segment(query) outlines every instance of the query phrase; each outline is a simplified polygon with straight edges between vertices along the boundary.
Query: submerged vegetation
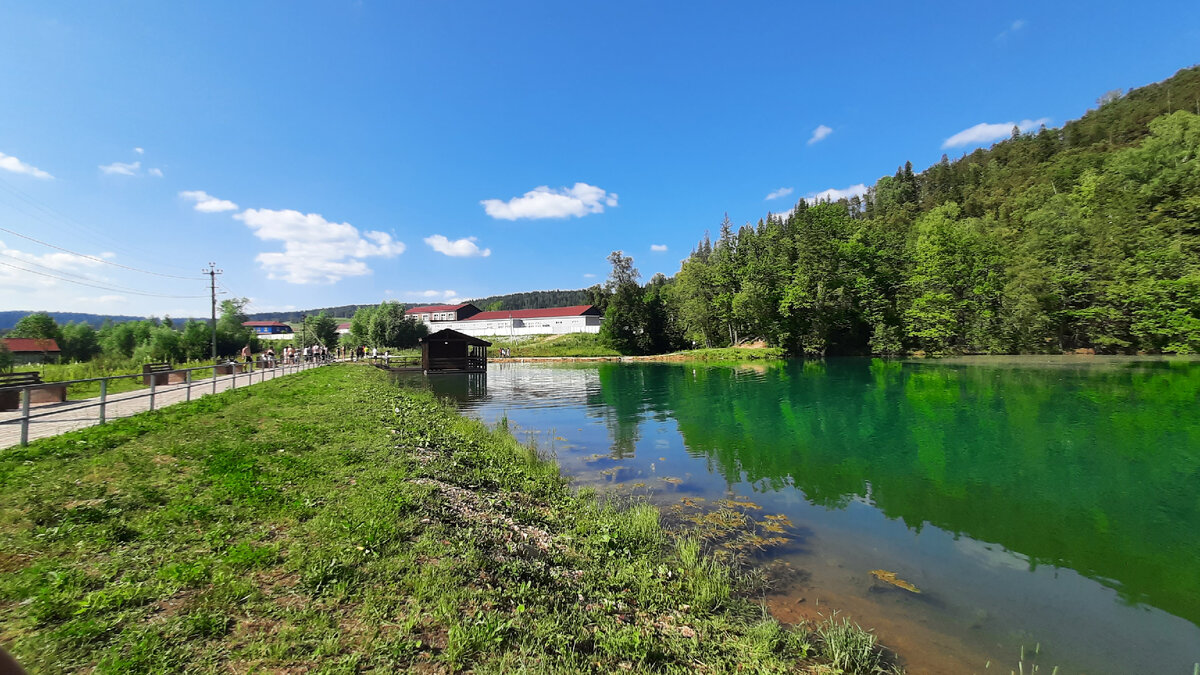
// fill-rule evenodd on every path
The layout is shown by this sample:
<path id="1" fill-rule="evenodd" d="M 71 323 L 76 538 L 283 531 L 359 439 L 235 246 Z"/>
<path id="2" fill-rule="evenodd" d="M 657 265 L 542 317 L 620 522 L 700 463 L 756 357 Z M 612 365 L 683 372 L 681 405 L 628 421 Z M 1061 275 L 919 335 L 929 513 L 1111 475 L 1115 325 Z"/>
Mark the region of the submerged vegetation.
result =
<path id="1" fill-rule="evenodd" d="M 428 394 L 398 390 L 376 369 L 346 365 L 316 370 L 44 440 L 0 454 L 0 641 L 33 672 L 135 672 L 317 669 L 326 672 L 423 668 L 427 671 L 532 672 L 690 671 L 827 672 L 832 659 L 846 672 L 874 672 L 882 657 L 871 636 L 858 629 L 850 637 L 780 625 L 751 599 L 758 583 L 708 554 L 699 539 L 667 533 L 656 509 L 644 504 L 624 508 L 570 488 L 555 466 L 506 434 L 461 417 Z M 754 510 L 741 499 L 730 508 Z"/>

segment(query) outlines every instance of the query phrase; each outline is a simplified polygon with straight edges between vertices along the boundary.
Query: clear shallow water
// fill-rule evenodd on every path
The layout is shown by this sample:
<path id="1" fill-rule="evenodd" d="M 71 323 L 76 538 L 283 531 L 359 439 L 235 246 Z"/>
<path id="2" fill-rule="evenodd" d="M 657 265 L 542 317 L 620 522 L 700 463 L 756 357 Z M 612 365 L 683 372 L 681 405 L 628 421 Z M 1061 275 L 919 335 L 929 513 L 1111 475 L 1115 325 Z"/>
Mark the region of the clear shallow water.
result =
<path id="1" fill-rule="evenodd" d="M 770 553 L 805 573 L 768 602 L 785 621 L 838 610 L 871 628 L 905 657 L 911 673 L 1016 671 L 1022 644 L 1044 671 L 1058 664 L 1061 673 L 1190 673 L 1200 658 L 1200 362 L 1192 360 L 1021 357 L 899 361 L 847 359 L 733 367 L 675 363 L 625 364 L 491 365 L 487 375 L 430 377 L 434 390 L 459 400 L 464 411 L 492 424 L 503 415 L 519 434 L 553 450 L 564 470 L 585 485 L 635 487 L 663 506 L 690 495 L 714 500 L 731 494 L 747 496 L 769 513 L 786 515 L 794 525 L 791 543 Z M 873 582 L 870 569 L 892 570 L 924 591 L 917 596 Z"/>

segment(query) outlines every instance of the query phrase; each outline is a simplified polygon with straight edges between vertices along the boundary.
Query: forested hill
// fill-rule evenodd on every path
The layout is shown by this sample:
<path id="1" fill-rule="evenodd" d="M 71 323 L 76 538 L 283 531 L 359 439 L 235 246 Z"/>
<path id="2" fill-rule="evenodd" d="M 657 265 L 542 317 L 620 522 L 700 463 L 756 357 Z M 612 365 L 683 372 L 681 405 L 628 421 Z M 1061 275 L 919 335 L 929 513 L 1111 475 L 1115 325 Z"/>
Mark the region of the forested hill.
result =
<path id="1" fill-rule="evenodd" d="M 716 242 L 705 237 L 672 280 L 643 288 L 651 310 L 660 305 L 663 316 L 644 318 L 648 325 L 666 326 L 655 345 L 634 327 L 626 351 L 647 351 L 692 341 L 716 345 L 759 337 L 797 353 L 899 353 L 907 351 L 1013 353 L 1095 350 L 1099 352 L 1200 352 L 1200 68 L 1192 67 L 1167 80 L 1129 92 L 1104 94 L 1095 109 L 1060 128 L 1013 134 L 1012 138 L 916 173 L 909 163 L 876 183 L 863 197 L 815 205 L 801 201 L 793 211 L 736 229 L 727 219 Z"/>
<path id="2" fill-rule="evenodd" d="M 566 307 L 591 303 L 590 297 L 587 290 L 545 290 L 490 296 L 469 301 L 481 309 L 495 311 L 529 309 L 541 309 L 559 307 Z"/>
<path id="3" fill-rule="evenodd" d="M 490 296 L 468 301 L 483 309 L 503 310 L 534 309 L 588 304 L 588 292 L 584 290 L 546 290 Z M 305 315 L 313 316 L 324 312 L 330 317 L 343 318 L 351 318 L 358 309 L 374 307 L 376 304 L 362 304 L 278 312 L 268 312 L 252 313 L 248 315 L 251 320 L 270 320 L 286 322 L 300 322 Z M 407 307 L 445 303 L 406 303 Z"/>
<path id="4" fill-rule="evenodd" d="M 139 317 L 119 315 L 102 315 L 85 313 L 65 312 L 47 312 L 60 325 L 70 323 L 86 323 L 98 329 L 107 319 L 116 323 L 141 320 L 146 317 Z M 0 311 L 0 334 L 12 329 L 21 319 L 35 312 L 20 310 Z"/>

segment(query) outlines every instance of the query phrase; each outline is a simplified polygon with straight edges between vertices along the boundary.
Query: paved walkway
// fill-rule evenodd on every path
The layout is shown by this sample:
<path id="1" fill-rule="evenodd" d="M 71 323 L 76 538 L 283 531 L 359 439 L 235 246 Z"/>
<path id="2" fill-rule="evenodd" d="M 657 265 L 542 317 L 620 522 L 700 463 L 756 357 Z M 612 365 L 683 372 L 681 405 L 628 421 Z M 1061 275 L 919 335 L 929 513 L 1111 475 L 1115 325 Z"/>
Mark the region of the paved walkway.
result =
<path id="1" fill-rule="evenodd" d="M 251 373 L 226 376 L 197 380 L 189 384 L 160 385 L 155 387 L 153 407 L 157 409 L 216 392 L 243 387 L 315 367 L 315 363 L 301 366 L 290 366 L 256 370 Z M 27 440 L 31 441 L 99 424 L 99 397 L 87 399 L 31 406 Z M 109 421 L 147 411 L 151 406 L 150 389 L 145 388 L 106 396 L 105 417 Z M 21 439 L 21 410 L 0 412 L 0 449 L 18 445 Z"/>

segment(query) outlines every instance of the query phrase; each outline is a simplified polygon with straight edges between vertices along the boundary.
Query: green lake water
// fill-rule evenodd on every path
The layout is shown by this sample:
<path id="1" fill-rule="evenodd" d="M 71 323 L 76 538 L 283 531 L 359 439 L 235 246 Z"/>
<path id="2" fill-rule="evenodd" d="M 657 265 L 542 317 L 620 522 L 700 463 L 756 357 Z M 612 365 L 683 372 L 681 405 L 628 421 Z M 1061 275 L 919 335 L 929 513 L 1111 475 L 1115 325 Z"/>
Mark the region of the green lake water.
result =
<path id="1" fill-rule="evenodd" d="M 1022 648 L 1041 673 L 1058 664 L 1061 673 L 1191 673 L 1200 656 L 1200 361 L 1183 359 L 1016 357 L 927 360 L 836 359 L 743 366 L 678 363 L 624 364 L 491 365 L 486 376 L 430 377 L 434 390 L 457 399 L 464 411 L 492 423 L 504 416 L 519 435 L 554 453 L 566 473 L 603 490 L 631 491 L 668 508 L 685 496 L 712 500 L 737 495 L 789 520 L 788 543 L 763 553 L 761 561 L 784 561 L 800 572 L 769 601 L 774 612 L 787 621 L 837 610 L 871 628 L 905 657 L 911 673 L 1016 671 Z M 877 568 L 892 571 L 923 590 L 919 596 L 878 583 L 869 574 Z"/>

